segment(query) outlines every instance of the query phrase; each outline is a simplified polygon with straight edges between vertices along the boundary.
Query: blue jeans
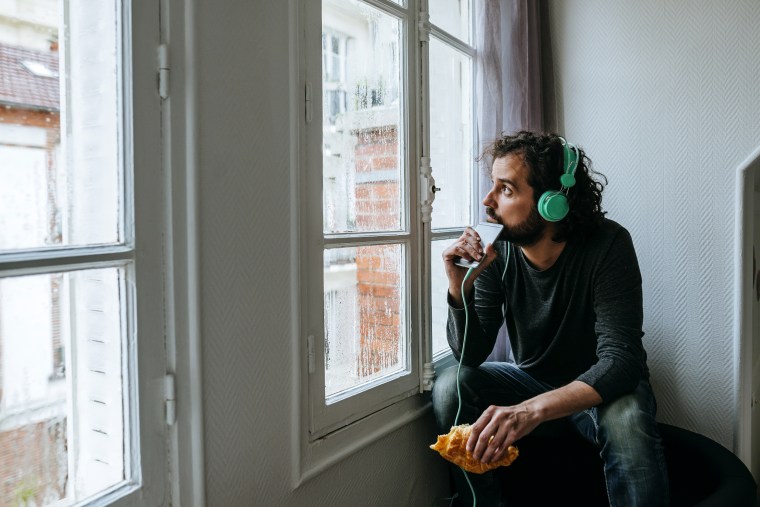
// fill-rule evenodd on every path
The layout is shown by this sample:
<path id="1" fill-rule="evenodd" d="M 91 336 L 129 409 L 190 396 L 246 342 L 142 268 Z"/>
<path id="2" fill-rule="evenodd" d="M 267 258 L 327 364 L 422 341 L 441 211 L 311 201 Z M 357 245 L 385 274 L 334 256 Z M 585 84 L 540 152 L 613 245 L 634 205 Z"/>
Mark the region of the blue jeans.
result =
<path id="1" fill-rule="evenodd" d="M 668 476 L 658 427 L 655 420 L 656 404 L 649 382 L 641 381 L 635 391 L 610 402 L 588 409 L 565 418 L 576 431 L 597 448 L 603 461 L 608 496 L 611 507 L 654 507 L 668 505 Z M 493 362 L 483 364 L 476 368 L 461 365 L 460 386 L 462 405 L 458 423 L 474 423 L 483 411 L 491 405 L 512 406 L 554 388 L 537 380 L 510 363 Z M 432 395 L 433 407 L 439 432 L 443 434 L 448 432 L 454 421 L 459 405 L 457 391 L 457 366 L 444 370 L 435 381 Z M 501 488 L 493 472 L 468 475 L 475 491 L 478 507 L 499 506 Z M 457 491 L 464 505 L 472 505 L 470 488 L 461 470 L 455 467 L 453 474 Z M 552 424 L 545 423 L 536 428 L 536 433 L 552 433 Z"/>

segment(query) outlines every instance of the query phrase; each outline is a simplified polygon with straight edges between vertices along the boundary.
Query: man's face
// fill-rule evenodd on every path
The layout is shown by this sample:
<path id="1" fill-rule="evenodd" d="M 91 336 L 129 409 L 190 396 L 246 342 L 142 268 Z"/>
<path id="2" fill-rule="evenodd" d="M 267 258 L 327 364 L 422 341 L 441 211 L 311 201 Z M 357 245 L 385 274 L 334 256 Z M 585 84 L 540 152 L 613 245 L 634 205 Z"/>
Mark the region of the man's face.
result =
<path id="1" fill-rule="evenodd" d="M 500 237 L 520 246 L 530 246 L 540 239 L 546 229 L 546 223 L 539 215 L 535 204 L 533 189 L 528 183 L 527 178 L 529 169 L 520 154 L 509 154 L 494 160 L 491 173 L 492 187 L 483 200 L 489 222 L 496 222 L 504 225 L 504 230 Z"/>

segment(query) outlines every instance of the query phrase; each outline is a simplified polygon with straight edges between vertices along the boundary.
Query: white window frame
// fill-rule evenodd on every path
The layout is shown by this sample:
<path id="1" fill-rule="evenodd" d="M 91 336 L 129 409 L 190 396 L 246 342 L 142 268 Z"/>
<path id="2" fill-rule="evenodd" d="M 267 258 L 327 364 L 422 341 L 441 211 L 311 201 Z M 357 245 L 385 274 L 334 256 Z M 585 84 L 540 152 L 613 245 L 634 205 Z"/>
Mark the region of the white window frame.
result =
<path id="1" fill-rule="evenodd" d="M 300 281 L 294 289 L 300 310 L 300 319 L 296 326 L 295 364 L 300 391 L 299 402 L 294 410 L 299 443 L 294 461 L 293 482 L 297 486 L 355 451 L 430 411 L 429 397 L 419 395 L 431 387 L 433 375 L 432 340 L 430 336 L 430 207 L 434 198 L 429 160 L 429 137 L 427 91 L 427 42 L 431 32 L 447 41 L 447 34 L 429 24 L 427 16 L 427 0 L 409 0 L 397 3 L 390 0 L 364 0 L 367 4 L 404 20 L 406 49 L 404 55 L 402 86 L 406 104 L 403 122 L 405 172 L 401 176 L 405 186 L 403 206 L 407 208 L 405 232 L 384 235 L 384 241 L 393 238 L 406 243 L 406 288 L 410 305 L 407 317 L 410 348 L 411 370 L 409 374 L 328 406 L 324 402 L 324 273 L 322 259 L 324 245 L 342 245 L 340 236 L 323 237 L 322 206 L 322 28 L 321 1 L 295 0 L 295 7 L 291 12 L 291 23 L 298 28 L 290 40 L 299 66 L 291 71 L 296 78 L 291 89 L 293 102 L 300 106 L 294 110 L 292 120 L 299 130 L 298 166 L 293 169 L 294 180 L 298 182 L 293 200 L 297 204 L 295 234 L 301 255 L 293 277 Z M 473 180 L 477 173 L 473 163 Z M 444 360 L 452 361 L 450 353 Z"/>
<path id="2" fill-rule="evenodd" d="M 167 371 L 176 378 L 175 401 L 171 403 L 176 415 L 176 422 L 168 427 L 168 456 L 171 492 L 166 495 L 167 502 L 176 505 L 202 507 L 205 503 L 205 472 L 203 428 L 203 387 L 201 333 L 200 244 L 198 214 L 199 187 L 198 146 L 199 128 L 197 102 L 199 78 L 196 62 L 197 55 L 198 25 L 195 21 L 197 8 L 194 2 L 179 0 L 160 0 L 160 46 L 145 45 L 145 56 L 148 64 L 158 61 L 153 70 L 140 78 L 148 92 L 156 89 L 156 70 L 159 74 L 159 87 L 164 97 L 161 101 L 161 132 L 164 140 L 162 153 L 164 171 L 165 259 L 164 285 L 165 289 Z M 159 407 L 161 417 L 170 409 Z M 158 9 L 145 7 L 155 16 Z"/>
<path id="3" fill-rule="evenodd" d="M 170 501 L 167 459 L 169 445 L 164 413 L 166 360 L 165 347 L 166 309 L 164 295 L 166 192 L 161 137 L 161 104 L 156 87 L 156 51 L 160 37 L 158 9 L 150 3 L 122 0 L 120 29 L 122 49 L 120 74 L 122 99 L 121 154 L 123 168 L 124 240 L 121 244 L 0 253 L 0 277 L 20 276 L 132 264 L 126 275 L 131 297 L 126 314 L 127 374 L 132 381 L 124 386 L 126 412 L 125 429 L 131 479 L 78 504 L 90 506 L 119 506 L 167 505 Z M 71 1 L 69 8 L 82 7 Z"/>
<path id="4" fill-rule="evenodd" d="M 402 282 L 406 293 L 406 301 L 412 302 L 418 291 L 418 281 L 409 274 L 417 271 L 419 246 L 416 238 L 414 177 L 416 133 L 410 126 L 415 124 L 415 83 L 409 71 L 409 62 L 415 62 L 417 46 L 414 42 L 415 14 L 413 10 L 385 0 L 365 2 L 402 21 L 403 37 L 407 52 L 402 54 L 402 91 L 404 113 L 399 130 L 400 143 L 405 147 L 402 153 L 402 163 L 405 170 L 401 172 L 403 221 L 400 232 L 374 234 L 366 241 L 349 234 L 323 235 L 322 212 L 322 100 L 313 101 L 312 121 L 304 125 L 308 168 L 305 172 L 305 184 L 302 188 L 306 226 L 304 239 L 308 252 L 304 256 L 306 321 L 307 345 L 313 352 L 310 365 L 307 364 L 310 420 L 309 425 L 309 440 L 315 441 L 353 422 L 418 392 L 419 380 L 419 330 L 416 325 L 418 304 L 404 305 L 407 341 L 406 350 L 410 370 L 386 382 L 370 383 L 371 387 L 329 405 L 325 401 L 324 386 L 325 380 L 324 333 L 323 248 L 329 246 L 365 244 L 376 244 L 379 238 L 382 242 L 403 244 L 405 250 L 403 262 L 406 267 Z M 322 45 L 321 2 L 307 2 L 305 6 L 307 23 L 305 31 L 305 81 L 310 84 L 312 96 L 322 98 Z"/>

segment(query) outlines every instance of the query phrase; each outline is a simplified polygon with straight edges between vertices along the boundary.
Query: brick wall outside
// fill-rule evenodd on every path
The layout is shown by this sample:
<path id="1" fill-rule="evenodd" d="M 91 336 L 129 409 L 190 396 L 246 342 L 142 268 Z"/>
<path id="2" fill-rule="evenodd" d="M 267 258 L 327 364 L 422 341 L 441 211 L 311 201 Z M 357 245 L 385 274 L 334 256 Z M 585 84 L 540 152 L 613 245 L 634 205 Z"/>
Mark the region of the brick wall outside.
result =
<path id="1" fill-rule="evenodd" d="M 400 340 L 401 282 L 401 248 L 397 245 L 364 246 L 357 249 L 357 266 L 360 348 L 357 360 L 358 373 L 361 378 L 396 366 L 399 360 Z M 358 142 L 354 152 L 357 176 L 357 183 L 355 188 L 357 229 L 361 231 L 377 231 L 396 230 L 400 228 L 400 184 L 398 166 L 398 139 L 397 128 L 380 128 L 363 130 L 358 136 Z"/>
<path id="2" fill-rule="evenodd" d="M 9 506 L 44 505 L 65 498 L 68 473 L 66 430 L 66 418 L 61 418 L 31 424 L 0 433 L 0 504 Z"/>
<path id="3" fill-rule="evenodd" d="M 50 130 L 53 137 L 57 139 L 59 130 L 60 120 L 59 112 L 55 111 L 37 110 L 27 109 L 15 106 L 0 107 L 0 123 L 12 124 L 45 128 Z"/>

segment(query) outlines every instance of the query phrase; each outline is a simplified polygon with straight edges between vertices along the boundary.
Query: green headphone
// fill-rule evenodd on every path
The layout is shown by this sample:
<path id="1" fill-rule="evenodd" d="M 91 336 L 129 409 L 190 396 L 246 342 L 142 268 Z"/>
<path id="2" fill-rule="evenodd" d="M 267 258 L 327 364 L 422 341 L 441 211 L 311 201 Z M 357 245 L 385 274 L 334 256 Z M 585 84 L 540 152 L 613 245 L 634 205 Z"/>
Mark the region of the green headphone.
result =
<path id="1" fill-rule="evenodd" d="M 546 220 L 552 222 L 556 222 L 565 218 L 569 211 L 569 203 L 566 196 L 568 189 L 574 186 L 576 182 L 574 175 L 576 169 L 579 161 L 579 150 L 574 144 L 567 142 L 564 138 L 560 137 L 563 148 L 563 157 L 564 171 L 560 178 L 561 190 L 552 190 L 544 192 L 539 199 L 537 207 L 540 215 Z"/>

